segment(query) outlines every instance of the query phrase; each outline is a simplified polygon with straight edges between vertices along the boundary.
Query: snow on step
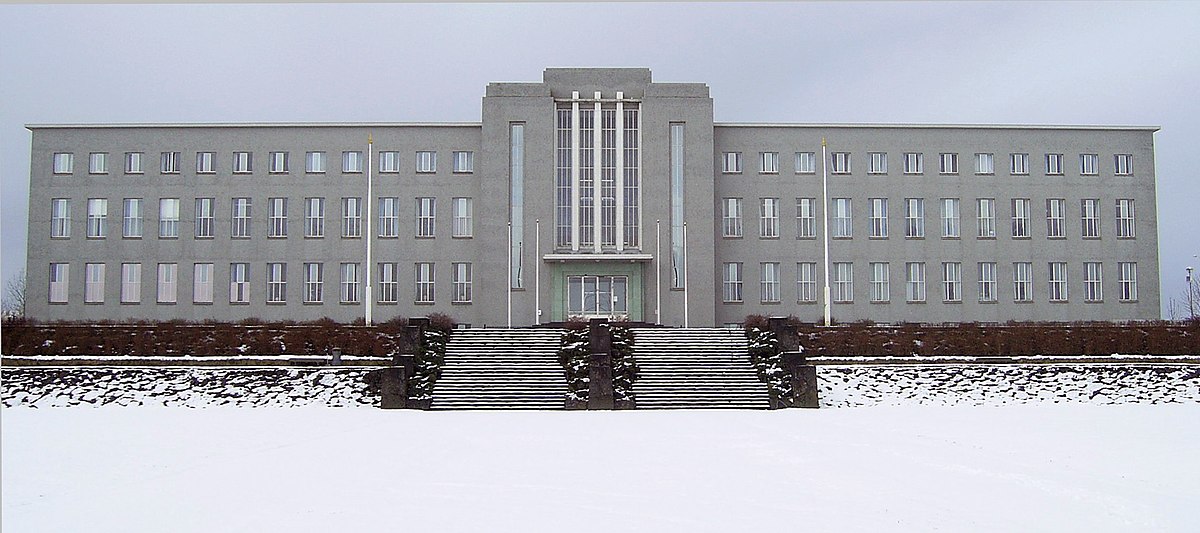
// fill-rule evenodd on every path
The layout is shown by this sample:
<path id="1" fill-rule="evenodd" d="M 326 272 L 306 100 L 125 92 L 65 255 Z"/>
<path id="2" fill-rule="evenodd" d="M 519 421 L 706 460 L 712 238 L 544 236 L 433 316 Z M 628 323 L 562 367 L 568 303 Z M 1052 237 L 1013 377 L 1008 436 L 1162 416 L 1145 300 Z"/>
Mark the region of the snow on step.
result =
<path id="1" fill-rule="evenodd" d="M 449 341 L 442 376 L 435 384 L 431 410 L 476 410 L 563 409 L 566 390 L 565 375 L 556 358 L 562 331 L 546 329 L 488 330 L 468 330 L 455 330 Z"/>
<path id="2" fill-rule="evenodd" d="M 746 340 L 741 331 L 715 328 L 640 328 L 634 330 L 636 359 L 640 368 L 639 377 L 633 388 L 638 408 L 649 409 L 765 409 L 769 407 L 769 398 L 766 386 L 759 381 L 749 359 Z"/>

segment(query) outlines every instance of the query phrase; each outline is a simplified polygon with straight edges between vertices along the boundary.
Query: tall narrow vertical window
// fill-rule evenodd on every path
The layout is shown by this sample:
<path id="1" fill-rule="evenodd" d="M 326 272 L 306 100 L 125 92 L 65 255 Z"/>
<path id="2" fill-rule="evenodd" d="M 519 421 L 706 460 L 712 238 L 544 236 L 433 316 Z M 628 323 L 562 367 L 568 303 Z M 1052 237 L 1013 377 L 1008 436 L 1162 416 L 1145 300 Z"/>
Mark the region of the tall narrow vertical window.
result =
<path id="1" fill-rule="evenodd" d="M 995 238 L 995 200 L 990 198 L 977 198 L 978 238 Z"/>
<path id="2" fill-rule="evenodd" d="M 178 174 L 181 170 L 181 163 L 180 165 L 181 156 L 181 152 L 162 152 L 160 170 L 162 174 Z"/>
<path id="3" fill-rule="evenodd" d="M 1103 302 L 1102 262 L 1084 262 L 1084 277 L 1085 301 L 1090 302 Z"/>
<path id="4" fill-rule="evenodd" d="M 143 152 L 127 152 L 125 155 L 125 174 L 143 174 L 143 167 L 142 163 L 143 157 Z"/>
<path id="5" fill-rule="evenodd" d="M 180 212 L 180 200 L 177 198 L 160 198 L 159 221 L 159 238 L 178 238 L 178 232 Z"/>
<path id="6" fill-rule="evenodd" d="M 760 198 L 760 238 L 779 238 L 779 198 Z"/>
<path id="7" fill-rule="evenodd" d="M 918 175 L 923 173 L 923 154 L 919 153 L 909 152 L 904 154 L 904 174 L 911 175 Z"/>
<path id="8" fill-rule="evenodd" d="M 379 303 L 398 303 L 398 295 L 397 263 L 389 262 L 383 262 L 378 264 L 379 272 L 379 285 L 380 289 L 379 298 Z"/>
<path id="9" fill-rule="evenodd" d="M 359 294 L 359 263 L 341 263 L 341 280 L 340 303 L 359 303 L 360 299 Z"/>
<path id="10" fill-rule="evenodd" d="M 868 174 L 873 174 L 878 175 L 887 173 L 887 152 L 870 152 L 868 162 Z"/>
<path id="11" fill-rule="evenodd" d="M 1119 284 L 1121 293 L 1120 300 L 1127 302 L 1135 301 L 1138 299 L 1137 290 L 1137 263 L 1133 262 L 1118 262 L 1119 272 Z"/>
<path id="12" fill-rule="evenodd" d="M 279 151 L 269 152 L 269 173 L 276 174 L 284 174 L 289 172 L 289 152 Z"/>
<path id="13" fill-rule="evenodd" d="M 1013 262 L 1013 276 L 1014 302 L 1032 302 L 1033 296 L 1032 263 L 1026 262 Z"/>
<path id="14" fill-rule="evenodd" d="M 452 173 L 473 173 L 473 151 L 453 151 L 453 164 Z"/>
<path id="15" fill-rule="evenodd" d="M 1029 221 L 1030 199 L 1026 198 L 1013 198 L 1011 205 L 1012 212 L 1011 223 L 1011 236 L 1014 238 L 1029 238 Z"/>
<path id="16" fill-rule="evenodd" d="M 684 270 L 683 256 L 684 192 L 684 145 L 685 123 L 670 123 L 670 189 L 671 209 L 670 213 L 671 271 L 671 288 L 678 289 L 684 287 L 686 274 Z"/>
<path id="17" fill-rule="evenodd" d="M 780 263 L 776 262 L 765 262 L 760 264 L 760 300 L 764 303 L 777 303 L 781 301 L 780 290 Z"/>
<path id="18" fill-rule="evenodd" d="M 473 237 L 473 202 L 472 198 L 459 197 L 452 199 L 452 237 L 461 238 Z"/>
<path id="19" fill-rule="evenodd" d="M 778 174 L 779 156 L 778 152 L 760 152 L 760 173 L 767 174 Z"/>
<path id="20" fill-rule="evenodd" d="M 815 238 L 815 198 L 796 198 L 797 238 L 801 239 L 810 238 Z"/>
<path id="21" fill-rule="evenodd" d="M 1063 175 L 1063 154 L 1059 153 L 1047 153 L 1045 156 L 1045 171 L 1046 175 Z"/>
<path id="22" fill-rule="evenodd" d="M 830 173 L 835 174 L 849 174 L 852 172 L 851 165 L 851 154 L 848 152 L 831 152 Z"/>
<path id="23" fill-rule="evenodd" d="M 723 173 L 742 173 L 742 152 L 725 152 L 723 155 Z"/>
<path id="24" fill-rule="evenodd" d="M 122 235 L 125 238 L 141 238 L 143 234 L 143 200 L 140 198 L 126 198 L 123 202 L 123 212 Z"/>
<path id="25" fill-rule="evenodd" d="M 435 303 L 435 291 L 434 264 L 429 262 L 420 262 L 415 264 L 415 303 Z"/>
<path id="26" fill-rule="evenodd" d="M 957 198 L 944 198 L 941 200 L 942 206 L 942 238 L 960 238 L 960 200 Z"/>
<path id="27" fill-rule="evenodd" d="M 1134 199 L 1116 199 L 1117 238 L 1135 238 L 1135 222 Z"/>
<path id="28" fill-rule="evenodd" d="M 342 237 L 349 238 L 361 238 L 362 228 L 361 198 L 355 197 L 342 197 Z"/>
<path id="29" fill-rule="evenodd" d="M 436 156 L 438 152 L 434 151 L 418 151 L 416 154 L 416 173 L 432 173 L 436 172 L 437 160 Z"/>
<path id="30" fill-rule="evenodd" d="M 313 304 L 323 302 L 323 263 L 314 262 L 304 263 L 305 275 L 305 290 L 304 303 Z"/>
<path id="31" fill-rule="evenodd" d="M 88 201 L 87 226 L 87 238 L 100 239 L 105 238 L 106 234 L 107 206 L 107 199 L 97 198 L 90 198 Z"/>
<path id="32" fill-rule="evenodd" d="M 140 303 L 141 299 L 140 295 L 141 291 L 141 263 L 123 263 L 122 268 L 121 303 Z"/>
<path id="33" fill-rule="evenodd" d="M 1098 154 L 1080 154 L 1080 174 L 1086 176 L 1093 176 L 1098 175 Z"/>
<path id="34" fill-rule="evenodd" d="M 723 231 L 722 235 L 725 237 L 742 237 L 742 198 L 724 198 L 722 202 L 723 210 L 722 209 Z"/>
<path id="35" fill-rule="evenodd" d="M 436 203 L 435 198 L 427 197 L 415 198 L 416 208 L 416 237 L 423 238 L 431 238 L 435 237 L 436 220 Z"/>
<path id="36" fill-rule="evenodd" d="M 616 142 L 617 129 L 616 124 L 616 109 L 604 107 L 601 111 L 600 162 L 600 173 L 599 177 L 600 187 L 599 203 L 600 211 L 600 242 L 602 246 L 615 246 L 617 239 L 617 200 L 616 196 L 617 178 L 616 168 L 618 156 Z"/>
<path id="37" fill-rule="evenodd" d="M 381 173 L 399 173 L 399 151 L 381 151 L 379 154 L 379 162 L 378 171 Z"/>
<path id="38" fill-rule="evenodd" d="M 306 173 L 326 173 L 326 152 L 320 151 L 310 151 L 306 153 Z"/>
<path id="39" fill-rule="evenodd" d="M 728 262 L 723 264 L 723 302 L 730 303 L 743 302 L 743 280 L 742 269 L 743 263 L 737 262 Z"/>
<path id="40" fill-rule="evenodd" d="M 268 237 L 275 238 L 283 238 L 287 237 L 288 224 L 287 203 L 287 198 L 279 197 L 275 197 L 268 200 L 268 212 L 269 224 Z"/>
<path id="41" fill-rule="evenodd" d="M 250 272 L 248 263 L 231 263 L 230 268 L 230 303 L 241 304 L 249 303 L 250 299 Z"/>
<path id="42" fill-rule="evenodd" d="M 343 151 L 342 155 L 343 163 L 343 173 L 362 173 L 362 151 Z"/>
<path id="43" fill-rule="evenodd" d="M 815 174 L 816 169 L 814 152 L 797 152 L 795 159 L 795 172 L 798 174 Z"/>
<path id="44" fill-rule="evenodd" d="M 1133 172 L 1132 165 L 1132 154 L 1115 154 L 1114 159 L 1114 173 L 1118 176 L 1131 176 Z"/>
<path id="45" fill-rule="evenodd" d="M 69 263 L 50 263 L 49 279 L 48 298 L 49 303 L 68 303 L 69 285 Z"/>
<path id="46" fill-rule="evenodd" d="M 870 291 L 871 302 L 880 303 L 890 302 L 890 284 L 889 263 L 885 262 L 873 262 L 869 264 L 871 268 Z"/>
<path id="47" fill-rule="evenodd" d="M 393 238 L 398 237 L 399 219 L 399 199 L 395 197 L 379 197 L 379 205 L 378 236 L 382 238 Z"/>
<path id="48" fill-rule="evenodd" d="M 196 198 L 195 203 L 195 238 L 213 238 L 215 234 L 214 226 L 215 214 L 215 198 Z"/>
<path id="49" fill-rule="evenodd" d="M 305 237 L 312 238 L 322 238 L 324 234 L 325 206 L 325 198 L 321 197 L 311 197 L 305 199 Z"/>
<path id="50" fill-rule="evenodd" d="M 89 174 L 108 174 L 108 153 L 100 152 L 94 152 L 89 154 Z"/>
<path id="51" fill-rule="evenodd" d="M 193 277 L 193 304 L 209 304 L 213 303 L 213 292 L 214 282 L 213 278 L 214 266 L 212 263 L 195 263 Z"/>
<path id="52" fill-rule="evenodd" d="M 1065 199 L 1056 199 L 1052 198 L 1046 200 L 1047 224 L 1047 238 L 1065 238 L 1064 218 L 1065 214 Z"/>
<path id="53" fill-rule="evenodd" d="M 979 175 L 990 175 L 994 174 L 994 155 L 991 153 L 976 153 L 976 165 L 975 173 Z"/>
<path id="54" fill-rule="evenodd" d="M 577 164 L 573 159 L 575 143 L 574 134 L 576 125 L 571 107 L 561 106 L 556 111 L 555 192 L 555 245 L 559 248 L 569 248 L 576 244 L 573 232 L 575 231 L 575 209 L 577 205 L 574 188 L 576 184 L 574 172 Z M 672 176 L 674 176 L 674 159 L 671 160 Z M 674 124 L 671 125 L 672 139 L 674 134 Z"/>
<path id="55" fill-rule="evenodd" d="M 839 302 L 846 303 L 853 302 L 853 264 L 849 262 L 835 262 L 833 265 L 833 302 Z"/>
<path id="56" fill-rule="evenodd" d="M 1012 153 L 1010 156 L 1010 175 L 1029 175 L 1028 153 Z"/>
<path id="57" fill-rule="evenodd" d="M 235 151 L 233 154 L 233 173 L 252 173 L 252 153 L 244 151 Z"/>
<path id="58" fill-rule="evenodd" d="M 870 238 L 888 238 L 888 206 L 886 198 L 869 198 L 870 214 Z"/>
<path id="59" fill-rule="evenodd" d="M 105 267 L 105 263 L 87 263 L 85 266 L 85 303 L 104 303 Z"/>
<path id="60" fill-rule="evenodd" d="M 198 152 L 196 160 L 196 173 L 201 174 L 206 174 L 215 173 L 215 168 L 214 164 L 215 154 L 214 152 Z"/>
<path id="61" fill-rule="evenodd" d="M 940 174 L 947 175 L 958 174 L 958 153 L 940 153 Z"/>
<path id="62" fill-rule="evenodd" d="M 53 174 L 73 174 L 73 153 L 53 153 Z"/>
<path id="63" fill-rule="evenodd" d="M 1067 263 L 1063 262 L 1050 262 L 1048 266 L 1048 278 L 1049 300 L 1053 302 L 1068 301 L 1067 270 Z"/>
<path id="64" fill-rule="evenodd" d="M 178 263 L 158 263 L 157 295 L 156 299 L 158 303 L 167 304 L 177 303 Z"/>
<path id="65" fill-rule="evenodd" d="M 907 198 L 905 201 L 905 238 L 924 238 L 924 225 L 925 219 L 924 202 L 924 198 Z"/>
<path id="66" fill-rule="evenodd" d="M 234 238 L 249 238 L 251 235 L 251 198 L 233 198 L 231 202 L 232 207 L 231 236 Z"/>
<path id="67" fill-rule="evenodd" d="M 817 298 L 817 292 L 816 288 L 817 284 L 816 266 L 816 262 L 797 262 L 797 303 L 808 303 L 815 302 Z"/>
<path id="68" fill-rule="evenodd" d="M 925 263 L 921 262 L 910 262 L 906 264 L 906 301 L 911 302 L 926 302 L 926 288 Z"/>
<path id="69" fill-rule="evenodd" d="M 1098 199 L 1081 199 L 1081 238 L 1100 238 L 1100 208 Z"/>
<path id="70" fill-rule="evenodd" d="M 510 265 L 509 282 L 509 288 L 523 288 L 523 270 L 524 250 L 523 246 L 524 230 L 524 213 L 525 123 L 512 122 L 509 129 L 510 137 L 510 164 L 509 168 L 510 186 L 510 213 L 511 235 L 509 244 L 511 261 Z M 595 162 L 590 166 L 594 169 Z"/>
<path id="71" fill-rule="evenodd" d="M 267 263 L 266 271 L 267 273 L 267 303 L 286 303 L 286 263 Z"/>
<path id="72" fill-rule="evenodd" d="M 51 203 L 51 238 L 69 238 L 71 222 L 70 199 L 62 198 L 54 198 Z"/>
<path id="73" fill-rule="evenodd" d="M 943 276 L 944 302 L 960 302 L 962 298 L 961 285 L 961 263 L 957 262 L 942 262 L 943 270 Z"/>
<path id="74" fill-rule="evenodd" d="M 457 263 L 452 263 L 453 281 L 453 290 L 452 303 L 470 303 L 472 300 L 472 263 L 459 262 Z"/>
<path id="75" fill-rule="evenodd" d="M 997 273 L 997 264 L 994 262 L 981 262 L 978 264 L 979 270 L 979 284 L 978 288 L 979 292 L 978 298 L 980 303 L 991 303 L 997 301 L 996 285 Z"/>
<path id="76" fill-rule="evenodd" d="M 853 234 L 852 229 L 852 207 L 850 198 L 833 198 L 831 208 L 834 222 L 833 227 L 833 238 L 851 238 Z"/>

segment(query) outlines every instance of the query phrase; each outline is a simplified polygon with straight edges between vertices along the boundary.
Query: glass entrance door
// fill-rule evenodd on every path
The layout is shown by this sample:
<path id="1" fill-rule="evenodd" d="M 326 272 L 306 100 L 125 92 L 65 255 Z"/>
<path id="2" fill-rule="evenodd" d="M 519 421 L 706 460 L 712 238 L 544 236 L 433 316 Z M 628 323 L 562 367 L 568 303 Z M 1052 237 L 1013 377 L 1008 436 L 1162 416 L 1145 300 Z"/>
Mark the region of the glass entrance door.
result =
<path id="1" fill-rule="evenodd" d="M 568 317 L 605 317 L 617 319 L 623 319 L 628 317 L 628 309 L 627 292 L 628 280 L 627 276 L 568 276 Z"/>

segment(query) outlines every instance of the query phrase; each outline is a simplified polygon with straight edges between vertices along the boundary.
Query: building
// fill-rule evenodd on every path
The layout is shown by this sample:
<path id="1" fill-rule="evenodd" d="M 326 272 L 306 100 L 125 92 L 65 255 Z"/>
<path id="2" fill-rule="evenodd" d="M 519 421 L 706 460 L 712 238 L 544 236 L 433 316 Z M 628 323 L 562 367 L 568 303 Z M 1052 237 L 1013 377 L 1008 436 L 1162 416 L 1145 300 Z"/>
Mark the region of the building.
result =
<path id="1" fill-rule="evenodd" d="M 551 69 L 540 83 L 492 83 L 486 87 L 480 123 L 193 124 L 33 124 L 28 269 L 29 315 L 44 319 L 352 320 L 371 310 L 375 321 L 442 311 L 475 326 L 530 325 L 578 315 L 606 315 L 673 325 L 704 326 L 738 322 L 747 314 L 790 314 L 816 322 L 823 308 L 825 221 L 829 221 L 829 286 L 835 320 L 893 322 L 1136 320 L 1159 317 L 1153 127 L 785 124 L 713 123 L 713 102 L 704 83 L 653 83 L 649 69 Z"/>

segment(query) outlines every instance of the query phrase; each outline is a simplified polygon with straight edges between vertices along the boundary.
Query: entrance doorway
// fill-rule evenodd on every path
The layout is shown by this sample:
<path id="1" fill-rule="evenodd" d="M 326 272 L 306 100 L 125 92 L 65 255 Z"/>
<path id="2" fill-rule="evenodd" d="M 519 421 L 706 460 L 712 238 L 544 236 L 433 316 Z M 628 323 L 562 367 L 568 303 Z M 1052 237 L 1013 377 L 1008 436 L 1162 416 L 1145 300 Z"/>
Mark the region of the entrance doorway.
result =
<path id="1" fill-rule="evenodd" d="M 573 275 L 567 276 L 568 286 L 568 317 L 603 317 L 615 319 L 628 319 L 628 276 L 607 276 Z"/>

